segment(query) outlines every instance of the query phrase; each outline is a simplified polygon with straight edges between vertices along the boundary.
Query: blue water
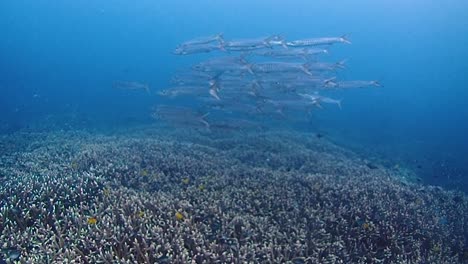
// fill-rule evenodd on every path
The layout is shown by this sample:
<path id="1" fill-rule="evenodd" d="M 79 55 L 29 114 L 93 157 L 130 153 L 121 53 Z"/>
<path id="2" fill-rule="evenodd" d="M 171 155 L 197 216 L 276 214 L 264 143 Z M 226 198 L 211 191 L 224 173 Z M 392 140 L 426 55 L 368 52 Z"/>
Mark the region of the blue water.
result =
<path id="1" fill-rule="evenodd" d="M 113 128 L 154 122 L 149 116 L 150 107 L 162 102 L 159 98 L 142 93 L 116 90 L 111 87 L 114 80 L 136 80 L 150 83 L 153 90 L 165 88 L 171 76 L 179 69 L 197 61 L 197 57 L 177 57 L 170 53 L 180 43 L 191 38 L 222 32 L 229 38 L 245 38 L 279 34 L 291 39 L 348 34 L 353 43 L 334 49 L 331 58 L 349 58 L 349 68 L 341 75 L 348 79 L 379 79 L 385 86 L 381 89 L 360 89 L 341 92 L 338 97 L 343 99 L 343 110 L 329 108 L 315 116 L 310 129 L 324 134 L 332 140 L 348 146 L 369 155 L 379 155 L 385 162 L 414 169 L 425 183 L 468 190 L 468 110 L 466 106 L 468 61 L 468 2 L 463 0 L 433 1 L 414 0 L 354 1 L 179 1 L 44 1 L 4 1 L 0 2 L 0 133 L 10 133 L 23 130 L 39 120 L 55 120 L 57 127 Z"/>

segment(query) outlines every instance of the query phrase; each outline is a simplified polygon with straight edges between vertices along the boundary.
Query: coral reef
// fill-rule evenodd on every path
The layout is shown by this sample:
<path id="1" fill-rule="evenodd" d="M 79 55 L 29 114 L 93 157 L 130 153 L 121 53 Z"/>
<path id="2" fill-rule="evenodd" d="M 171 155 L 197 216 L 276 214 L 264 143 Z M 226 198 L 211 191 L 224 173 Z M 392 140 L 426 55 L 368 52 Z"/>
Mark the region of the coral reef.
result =
<path id="1" fill-rule="evenodd" d="M 1 139 L 1 146 L 11 146 L 10 151 L 1 151 L 0 178 L 0 229 L 3 261 L 25 263 L 468 263 L 468 200 L 464 194 L 446 191 L 440 188 L 405 182 L 394 171 L 381 166 L 369 167 L 366 160 L 325 140 L 310 135 L 284 132 L 234 135 L 205 135 L 191 131 L 176 131 L 153 127 L 135 132 L 109 136 L 72 132 L 37 134 L 15 134 Z"/>

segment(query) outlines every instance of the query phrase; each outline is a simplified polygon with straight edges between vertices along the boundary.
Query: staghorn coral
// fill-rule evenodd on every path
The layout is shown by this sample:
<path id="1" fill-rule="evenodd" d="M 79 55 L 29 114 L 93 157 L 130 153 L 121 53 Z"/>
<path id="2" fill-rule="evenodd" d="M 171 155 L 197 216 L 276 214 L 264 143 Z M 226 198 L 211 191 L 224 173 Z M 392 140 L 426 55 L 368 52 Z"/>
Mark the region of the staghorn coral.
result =
<path id="1" fill-rule="evenodd" d="M 464 195 L 432 187 L 407 183 L 392 171 L 382 167 L 371 169 L 356 155 L 325 141 L 292 133 L 250 134 L 227 138 L 150 129 L 124 136 L 102 136 L 74 133 L 27 135 L 28 144 L 15 152 L 3 153 L 0 168 L 4 176 L 0 191 L 1 241 L 4 248 L 17 248 L 21 251 L 20 261 L 26 263 L 302 263 L 466 263 L 468 201 Z M 21 136 L 15 134 L 11 140 L 21 140 Z M 90 217 L 95 217 L 97 221 L 89 224 Z M 182 219 L 175 216 L 176 212 L 183 215 Z"/>

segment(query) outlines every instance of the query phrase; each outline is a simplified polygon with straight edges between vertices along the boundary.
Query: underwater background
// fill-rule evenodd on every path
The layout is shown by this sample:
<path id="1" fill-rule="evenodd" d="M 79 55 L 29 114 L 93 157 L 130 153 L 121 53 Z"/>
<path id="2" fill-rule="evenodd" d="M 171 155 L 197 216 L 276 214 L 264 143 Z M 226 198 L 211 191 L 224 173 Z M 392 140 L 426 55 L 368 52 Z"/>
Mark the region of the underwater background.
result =
<path id="1" fill-rule="evenodd" d="M 325 134 L 333 140 L 360 150 L 377 153 L 392 163 L 411 167 L 426 183 L 467 190 L 466 175 L 468 171 L 468 110 L 466 106 L 467 91 L 468 53 L 468 2 L 459 0 L 443 1 L 291 1 L 287 3 L 277 1 L 147 1 L 118 1 L 2 1 L 0 11 L 0 27 L 2 39 L 0 43 L 1 133 L 9 133 L 27 128 L 39 120 L 54 119 L 56 128 L 65 129 L 83 128 L 92 129 L 109 129 L 153 122 L 148 113 L 152 106 L 159 103 L 161 99 L 144 93 L 130 93 L 113 89 L 112 82 L 116 80 L 136 80 L 148 82 L 153 90 L 167 88 L 170 77 L 179 69 L 189 65 L 197 59 L 172 56 L 171 51 L 181 42 L 191 38 L 223 32 L 225 36 L 236 38 L 280 34 L 290 39 L 318 36 L 347 34 L 353 43 L 334 50 L 331 56 L 349 59 L 349 68 L 342 74 L 347 77 L 378 78 L 384 85 L 383 89 L 359 89 L 342 93 L 343 109 L 329 109 L 320 113 L 310 124 L 310 130 Z"/>
<path id="2" fill-rule="evenodd" d="M 0 263 L 249 263 L 468 263 L 468 107 L 468 2 L 463 0 L 433 1 L 413 0 L 293 1 L 216 1 L 88 0 L 82 1 L 4 0 L 0 5 Z M 353 44 L 335 43 L 323 60 L 331 63 L 346 59 L 346 69 L 337 73 L 338 80 L 376 80 L 383 86 L 339 90 L 330 95 L 341 103 L 314 110 L 306 122 L 282 127 L 279 120 L 272 120 L 264 131 L 237 131 L 227 123 L 220 132 L 199 129 L 205 118 L 217 121 L 215 115 L 192 116 L 161 107 L 174 102 L 159 93 L 169 87 L 175 75 L 189 72 L 192 66 L 208 58 L 211 54 L 175 55 L 174 50 L 185 41 L 221 33 L 226 40 L 278 35 L 288 40 L 346 36 Z M 194 129 L 155 118 L 157 108 L 171 118 L 200 126 Z M 178 102 L 188 106 L 196 100 L 189 97 Z"/>

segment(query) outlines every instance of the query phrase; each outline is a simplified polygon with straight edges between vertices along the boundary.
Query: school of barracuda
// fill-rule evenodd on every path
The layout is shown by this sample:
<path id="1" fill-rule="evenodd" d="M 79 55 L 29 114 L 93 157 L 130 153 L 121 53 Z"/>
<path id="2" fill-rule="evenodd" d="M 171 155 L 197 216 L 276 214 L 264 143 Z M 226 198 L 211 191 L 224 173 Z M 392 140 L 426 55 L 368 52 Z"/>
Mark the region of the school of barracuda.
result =
<path id="1" fill-rule="evenodd" d="M 193 39 L 180 44 L 173 53 L 177 55 L 186 55 L 210 53 L 217 54 L 172 77 L 172 87 L 158 91 L 159 96 L 171 99 L 167 105 L 159 105 L 154 108 L 153 117 L 175 125 L 186 125 L 210 130 L 215 129 L 257 129 L 275 125 L 274 121 L 288 123 L 308 121 L 313 110 L 323 108 L 323 104 L 331 104 L 341 108 L 341 99 L 335 99 L 320 94 L 333 90 L 367 87 L 378 87 L 382 85 L 376 80 L 339 80 L 338 73 L 346 68 L 346 60 L 335 62 L 327 62 L 319 61 L 320 56 L 328 54 L 332 45 L 341 43 L 351 44 L 346 36 L 314 38 L 289 41 L 278 35 L 251 39 L 240 39 L 226 40 L 221 34 Z"/>

